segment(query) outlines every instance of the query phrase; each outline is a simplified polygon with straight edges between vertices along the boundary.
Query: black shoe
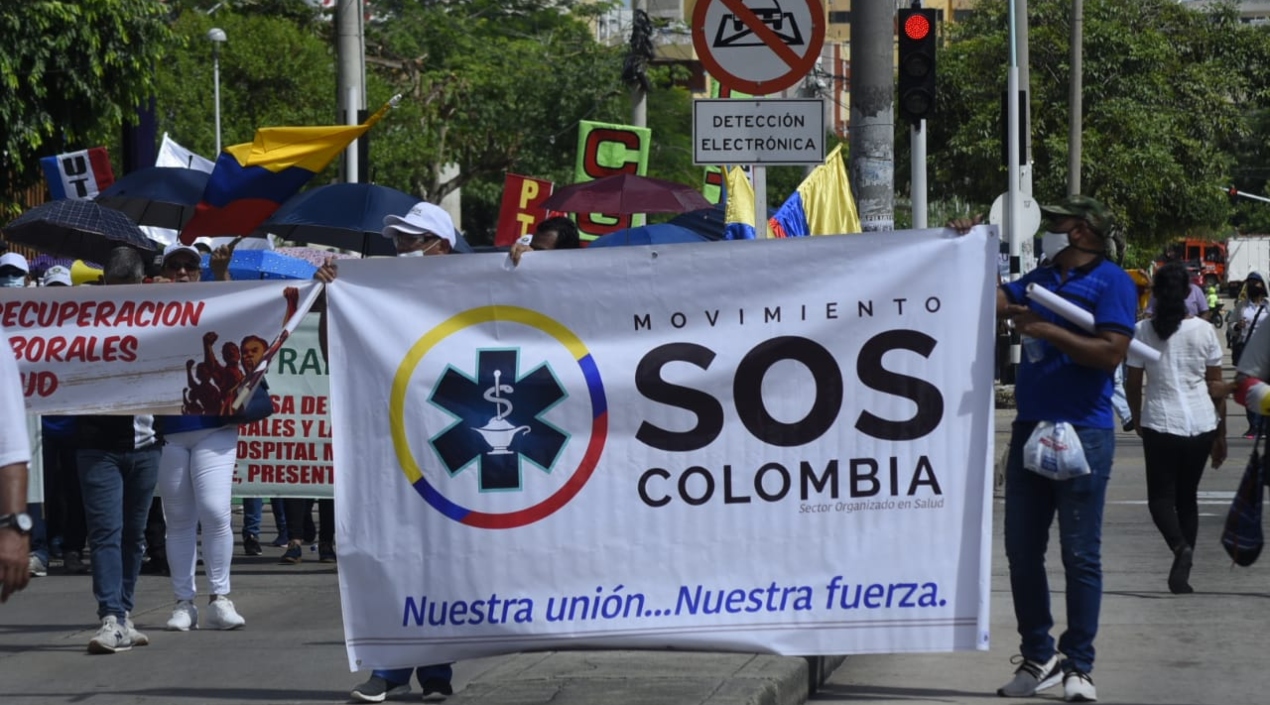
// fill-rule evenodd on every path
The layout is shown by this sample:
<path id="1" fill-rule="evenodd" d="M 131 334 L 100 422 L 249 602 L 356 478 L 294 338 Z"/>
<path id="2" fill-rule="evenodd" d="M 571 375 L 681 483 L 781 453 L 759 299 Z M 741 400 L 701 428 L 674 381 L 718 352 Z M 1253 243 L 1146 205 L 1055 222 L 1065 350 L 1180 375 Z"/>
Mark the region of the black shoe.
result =
<path id="1" fill-rule="evenodd" d="M 79 551 L 64 551 L 64 559 L 63 568 L 64 572 L 69 575 L 84 575 L 91 572 L 89 566 L 85 564 Z"/>
<path id="2" fill-rule="evenodd" d="M 423 701 L 430 701 L 442 700 L 454 693 L 450 681 L 439 678 L 427 678 L 421 685 L 423 693 Z"/>
<path id="3" fill-rule="evenodd" d="M 170 571 L 166 558 L 151 558 L 143 563 L 140 569 L 140 574 L 147 575 L 170 576 Z"/>
<path id="4" fill-rule="evenodd" d="M 1189 594 L 1195 592 L 1189 584 L 1189 578 L 1193 561 L 1193 550 L 1189 545 L 1183 544 L 1175 550 L 1175 557 L 1168 578 L 1168 584 L 1170 591 L 1174 594 Z"/>
<path id="5" fill-rule="evenodd" d="M 302 563 L 303 559 L 303 550 L 301 545 L 288 545 L 288 547 L 281 558 L 279 563 L 285 565 L 296 565 Z"/>
<path id="6" fill-rule="evenodd" d="M 243 548 L 245 555 L 252 556 L 262 555 L 263 550 L 258 537 L 249 534 L 243 536 Z"/>
<path id="7" fill-rule="evenodd" d="M 335 551 L 332 543 L 327 542 L 319 543 L 318 554 L 319 552 L 319 562 L 324 563 L 335 563 L 337 560 Z"/>

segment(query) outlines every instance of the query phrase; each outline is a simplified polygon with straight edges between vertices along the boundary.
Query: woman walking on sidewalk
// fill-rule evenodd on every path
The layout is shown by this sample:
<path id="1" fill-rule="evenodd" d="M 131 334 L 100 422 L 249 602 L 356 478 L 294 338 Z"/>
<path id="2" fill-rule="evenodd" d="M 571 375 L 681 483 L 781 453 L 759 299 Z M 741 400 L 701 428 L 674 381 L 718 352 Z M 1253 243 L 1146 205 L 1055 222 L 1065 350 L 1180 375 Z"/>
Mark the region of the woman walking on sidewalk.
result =
<path id="1" fill-rule="evenodd" d="M 1211 398 L 1209 382 L 1221 383 L 1223 351 L 1213 325 L 1188 313 L 1184 302 L 1189 290 L 1189 276 L 1183 265 L 1174 263 L 1160 268 L 1154 276 L 1155 317 L 1137 323 L 1135 337 L 1162 354 L 1157 361 L 1145 361 L 1130 355 L 1126 392 L 1144 449 L 1149 510 L 1153 520 L 1174 555 L 1167 586 L 1174 595 L 1193 592 L 1189 579 L 1198 527 L 1197 489 L 1209 458 L 1217 469 L 1227 456 L 1224 397 Z M 1147 378 L 1144 396 L 1143 375 Z"/>
<path id="2" fill-rule="evenodd" d="M 194 602 L 197 592 L 195 579 L 200 523 L 202 531 L 202 552 L 211 594 L 202 625 L 212 629 L 229 630 L 241 627 L 246 623 L 229 599 L 233 536 L 231 525 L 231 489 L 237 452 L 238 422 L 236 417 L 192 413 L 187 415 L 160 417 L 166 440 L 159 466 L 158 480 L 166 522 L 166 552 L 176 604 L 166 626 L 168 630 L 185 631 L 199 628 L 199 611 Z M 163 275 L 174 282 L 196 282 L 200 280 L 201 255 L 195 248 L 177 243 L 166 248 L 162 261 Z M 225 373 L 211 368 L 215 335 L 210 333 L 203 338 L 208 360 L 199 366 L 208 377 Z M 219 250 L 213 261 L 214 271 L 228 266 L 228 254 Z"/>

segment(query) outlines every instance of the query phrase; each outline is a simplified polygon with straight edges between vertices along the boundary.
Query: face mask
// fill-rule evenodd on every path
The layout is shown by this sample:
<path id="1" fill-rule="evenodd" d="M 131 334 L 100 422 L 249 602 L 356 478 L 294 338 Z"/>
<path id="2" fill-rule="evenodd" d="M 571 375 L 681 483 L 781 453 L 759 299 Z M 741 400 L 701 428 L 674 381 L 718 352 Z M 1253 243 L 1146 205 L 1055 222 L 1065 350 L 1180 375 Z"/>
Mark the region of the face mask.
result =
<path id="1" fill-rule="evenodd" d="M 25 277 L 22 275 L 0 275 L 0 288 L 22 288 L 26 286 Z"/>
<path id="2" fill-rule="evenodd" d="M 423 249 L 410 251 L 403 253 L 398 253 L 397 257 L 420 257 L 428 254 L 435 249 L 439 241 L 436 241 L 424 248 Z"/>
<path id="3" fill-rule="evenodd" d="M 1042 253 L 1045 258 L 1052 261 L 1060 252 L 1070 246 L 1068 233 L 1045 232 L 1042 237 Z"/>

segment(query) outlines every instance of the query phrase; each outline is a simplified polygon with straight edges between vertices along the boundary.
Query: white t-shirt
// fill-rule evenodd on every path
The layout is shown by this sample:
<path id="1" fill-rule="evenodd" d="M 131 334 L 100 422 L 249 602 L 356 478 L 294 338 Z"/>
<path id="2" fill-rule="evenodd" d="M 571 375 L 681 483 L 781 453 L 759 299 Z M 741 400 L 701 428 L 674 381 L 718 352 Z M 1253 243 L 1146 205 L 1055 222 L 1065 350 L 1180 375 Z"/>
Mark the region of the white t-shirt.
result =
<path id="1" fill-rule="evenodd" d="M 1212 324 L 1199 318 L 1186 318 L 1167 340 L 1161 340 L 1149 319 L 1137 322 L 1135 338 L 1162 353 L 1158 361 L 1145 361 L 1135 356 L 1129 357 L 1129 366 L 1145 370 L 1142 417 L 1138 422 L 1141 427 L 1163 433 L 1188 437 L 1214 430 L 1218 423 L 1216 411 L 1208 390 L 1205 368 L 1222 366 L 1223 350 Z"/>
<path id="2" fill-rule="evenodd" d="M 16 463 L 26 463 L 30 461 L 30 452 L 25 405 L 16 359 L 3 328 L 0 326 L 0 467 Z"/>
<path id="3" fill-rule="evenodd" d="M 1270 317 L 1270 308 L 1267 308 L 1265 301 L 1259 303 L 1255 303 L 1248 301 L 1243 304 L 1240 313 L 1243 324 L 1243 330 L 1241 335 L 1240 342 L 1247 343 L 1251 338 L 1254 328 L 1260 327 L 1261 323 Z"/>

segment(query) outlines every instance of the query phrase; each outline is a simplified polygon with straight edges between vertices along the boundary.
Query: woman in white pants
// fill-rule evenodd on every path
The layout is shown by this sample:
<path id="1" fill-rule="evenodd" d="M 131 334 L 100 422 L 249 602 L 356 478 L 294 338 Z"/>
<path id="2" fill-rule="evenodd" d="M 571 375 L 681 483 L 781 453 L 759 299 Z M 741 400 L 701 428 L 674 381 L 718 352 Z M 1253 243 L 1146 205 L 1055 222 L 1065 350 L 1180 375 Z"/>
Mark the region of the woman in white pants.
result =
<path id="1" fill-rule="evenodd" d="M 167 528 L 166 550 L 176 604 L 166 628 L 183 632 L 199 626 L 199 610 L 195 604 L 199 530 L 201 524 L 203 561 L 209 584 L 210 597 L 202 627 L 225 630 L 240 628 L 246 623 L 229 599 L 233 536 L 231 524 L 231 490 L 237 450 L 238 422 L 231 416 L 193 415 L 161 417 L 166 441 L 160 462 L 158 481 Z M 174 243 L 165 250 L 162 265 L 164 276 L 175 282 L 199 281 L 201 256 L 195 248 Z M 225 360 L 218 363 L 212 346 L 216 338 L 212 335 L 203 339 L 208 359 L 198 367 L 198 381 L 215 381 L 218 387 L 228 383 L 231 376 L 240 376 L 237 345 L 225 344 Z M 228 264 L 227 248 L 221 248 L 213 258 L 213 264 Z M 187 397 L 187 412 L 202 402 L 197 396 Z M 191 366 L 191 388 L 196 380 Z M 227 278 L 226 273 L 218 272 L 219 278 Z"/>

